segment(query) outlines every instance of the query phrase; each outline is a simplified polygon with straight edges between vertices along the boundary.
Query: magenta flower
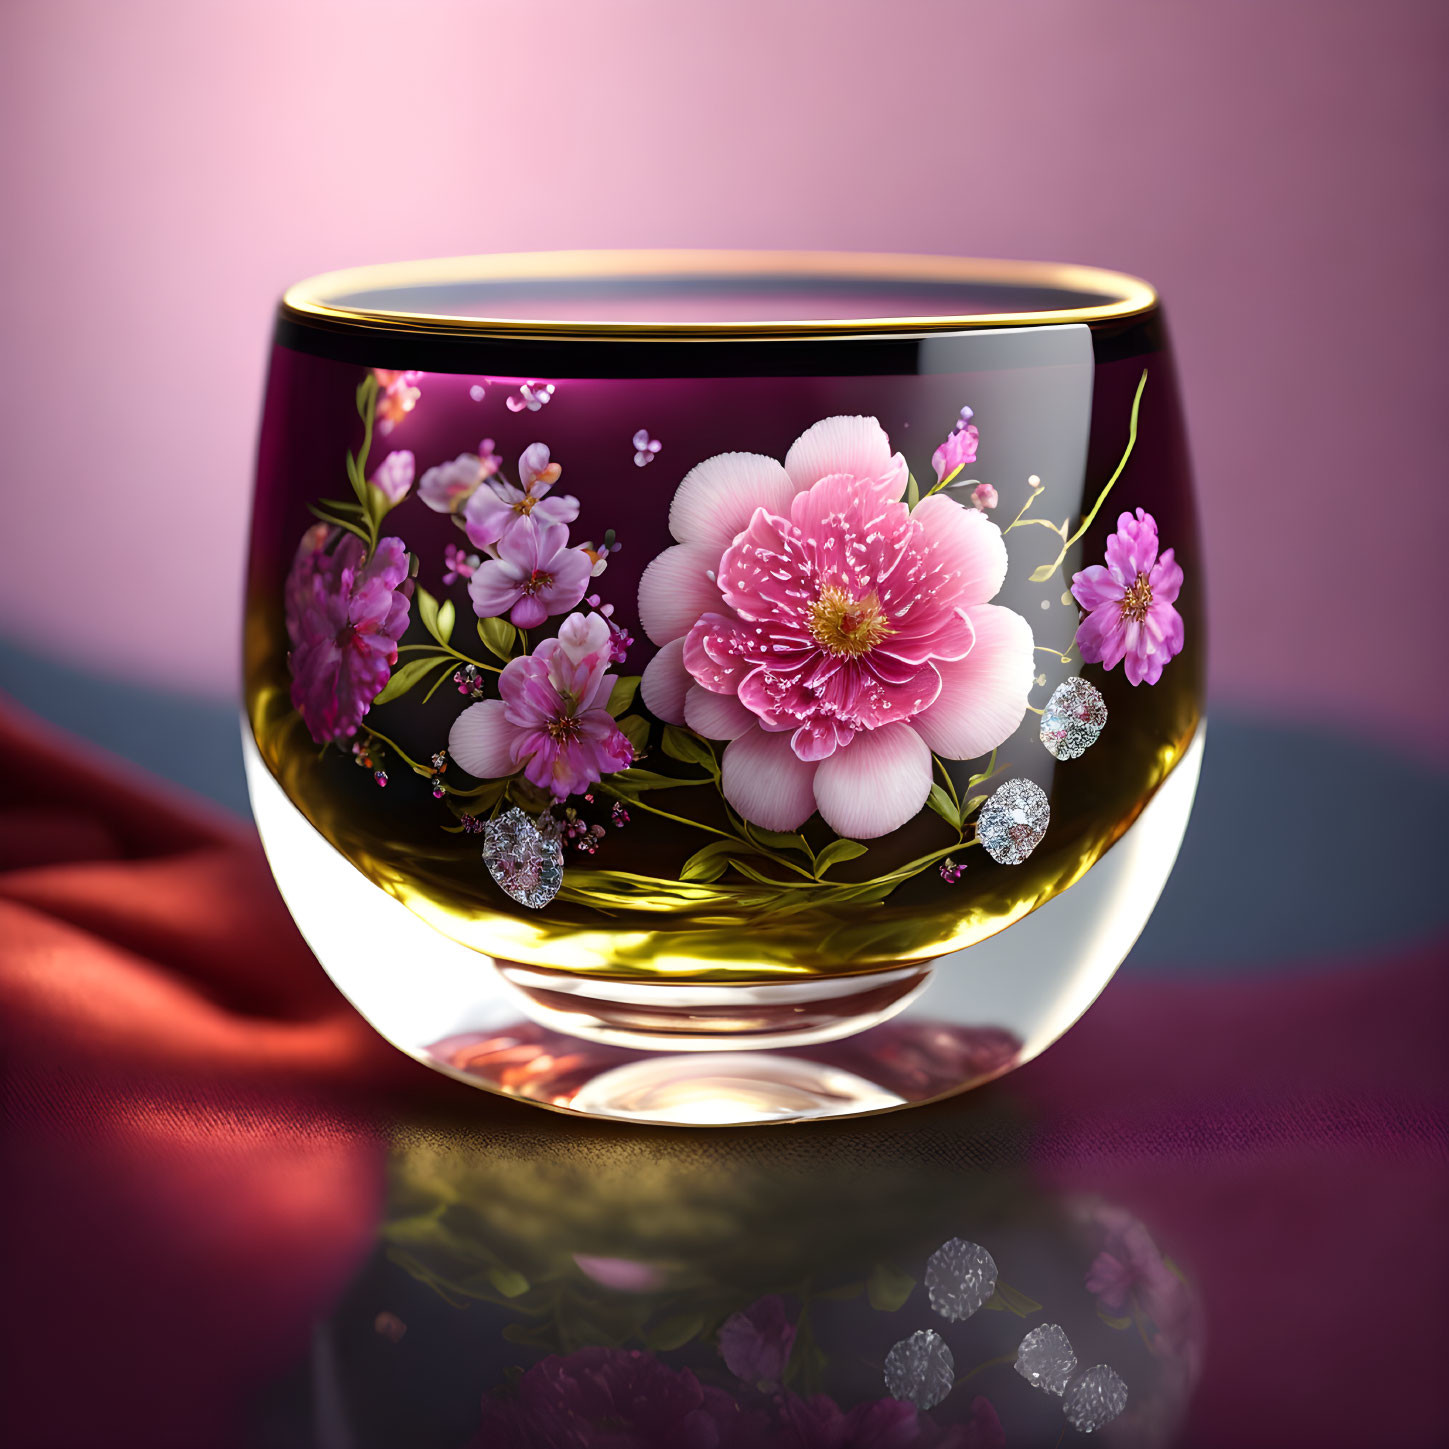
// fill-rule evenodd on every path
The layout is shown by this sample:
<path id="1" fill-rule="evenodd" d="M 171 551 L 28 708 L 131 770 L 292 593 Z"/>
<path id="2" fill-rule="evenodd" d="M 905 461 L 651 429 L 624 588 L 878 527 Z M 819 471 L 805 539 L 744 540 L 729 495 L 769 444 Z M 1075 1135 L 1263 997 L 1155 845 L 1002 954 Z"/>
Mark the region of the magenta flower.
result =
<path id="1" fill-rule="evenodd" d="M 722 768 L 722 791 L 736 811 L 767 829 L 794 830 L 816 810 L 841 835 L 867 839 L 895 830 L 923 808 L 931 786 L 932 751 L 948 759 L 975 759 L 1007 739 L 1023 719 L 1033 676 L 1033 639 L 1024 618 L 990 602 L 1006 576 L 1006 551 L 997 525 L 941 493 L 910 509 L 899 500 L 907 482 L 906 464 L 873 418 L 837 417 L 814 424 L 792 446 L 783 465 L 757 454 L 727 453 L 698 464 L 682 481 L 671 505 L 671 530 L 680 543 L 659 555 L 644 572 L 639 591 L 640 622 L 659 651 L 642 676 L 645 702 L 658 716 L 727 742 Z"/>
<path id="2" fill-rule="evenodd" d="M 718 1331 L 718 1345 L 721 1356 L 730 1372 L 747 1384 L 763 1388 L 777 1386 L 782 1379 L 792 1351 L 796 1335 L 796 1325 L 789 1320 L 780 1295 L 769 1295 L 725 1320 Z"/>
<path id="3" fill-rule="evenodd" d="M 415 458 L 411 451 L 402 450 L 389 453 L 373 475 L 371 482 L 378 487 L 393 505 L 400 503 L 412 486 L 415 474 Z"/>
<path id="4" fill-rule="evenodd" d="M 1134 515 L 1125 511 L 1118 518 L 1117 532 L 1106 543 L 1106 567 L 1095 565 L 1073 575 L 1071 592 L 1086 614 L 1075 635 L 1084 662 L 1101 662 L 1108 671 L 1125 659 L 1125 673 L 1131 685 L 1158 683 L 1166 663 L 1184 648 L 1184 622 L 1174 606 L 1184 578 L 1170 548 L 1158 555 L 1159 543 L 1155 519 L 1139 507 Z"/>
<path id="5" fill-rule="evenodd" d="M 444 546 L 444 557 L 445 571 L 441 579 L 445 585 L 451 584 L 459 578 L 470 579 L 481 561 L 478 555 L 466 553 L 460 546 L 451 543 Z"/>
<path id="6" fill-rule="evenodd" d="M 1004 1449 L 1005 1441 L 999 1421 L 989 1401 L 979 1397 L 972 1404 L 972 1419 L 963 1425 L 942 1426 L 908 1402 L 887 1398 L 859 1403 L 846 1411 L 824 1394 L 805 1399 L 786 1394 L 777 1405 L 781 1432 L 768 1441 L 772 1449 L 883 1449 Z"/>
<path id="7" fill-rule="evenodd" d="M 482 561 L 469 582 L 469 594 L 479 618 L 497 617 L 507 612 L 513 624 L 520 628 L 535 628 L 551 616 L 566 613 L 581 601 L 588 586 L 592 562 L 582 550 L 568 547 L 565 523 L 537 524 L 532 517 L 523 517 L 497 545 L 498 556 Z"/>
<path id="8" fill-rule="evenodd" d="M 1143 1223 L 1126 1211 L 1103 1204 L 1093 1216 L 1107 1230 L 1104 1245 L 1088 1269 L 1084 1287 L 1096 1297 L 1099 1311 L 1117 1318 L 1139 1311 L 1152 1326 L 1146 1343 L 1155 1355 L 1195 1364 L 1201 1336 L 1200 1312 L 1195 1299 L 1184 1280 L 1169 1265 Z"/>
<path id="9" fill-rule="evenodd" d="M 353 736 L 371 704 L 387 683 L 397 658 L 397 642 L 408 625 L 410 589 L 408 555 L 400 538 L 384 538 L 364 563 L 364 544 L 348 533 L 328 552 L 335 534 L 320 523 L 305 533 L 284 589 L 285 616 L 292 647 L 287 660 L 292 674 L 291 699 L 317 743 Z"/>
<path id="10" fill-rule="evenodd" d="M 500 700 L 484 700 L 463 711 L 450 730 L 448 753 L 464 770 L 480 778 L 500 778 L 521 770 L 529 781 L 560 799 L 583 792 L 603 776 L 628 767 L 634 751 L 606 708 L 614 680 L 608 673 L 612 642 L 608 622 L 600 616 L 576 614 L 565 620 L 557 637 L 541 641 L 532 654 L 509 661 L 499 677 Z"/>
<path id="11" fill-rule="evenodd" d="M 529 518 L 537 525 L 566 524 L 578 517 L 579 500 L 569 495 L 546 496 L 561 474 L 561 465 L 550 462 L 548 446 L 536 442 L 524 451 L 519 464 L 520 488 L 499 478 L 473 493 L 468 499 L 463 510 L 465 526 L 470 540 L 476 547 L 487 548 L 506 540 Z"/>
<path id="12" fill-rule="evenodd" d="M 994 486 L 988 483 L 979 483 L 973 488 L 971 496 L 972 505 L 979 510 L 985 511 L 997 507 L 999 500 L 998 493 Z"/>
<path id="13" fill-rule="evenodd" d="M 976 461 L 979 441 L 979 431 L 973 423 L 959 424 L 932 455 L 932 464 L 938 483 L 953 476 Z M 963 416 L 969 416 L 970 409 L 963 409 Z"/>
<path id="14" fill-rule="evenodd" d="M 473 1442 L 480 1449 L 747 1449 L 759 1449 L 762 1424 L 723 1390 L 701 1384 L 690 1370 L 672 1370 L 648 1352 L 620 1348 L 588 1347 L 567 1356 L 550 1355 L 524 1372 L 512 1397 L 484 1398 L 480 1432 Z"/>

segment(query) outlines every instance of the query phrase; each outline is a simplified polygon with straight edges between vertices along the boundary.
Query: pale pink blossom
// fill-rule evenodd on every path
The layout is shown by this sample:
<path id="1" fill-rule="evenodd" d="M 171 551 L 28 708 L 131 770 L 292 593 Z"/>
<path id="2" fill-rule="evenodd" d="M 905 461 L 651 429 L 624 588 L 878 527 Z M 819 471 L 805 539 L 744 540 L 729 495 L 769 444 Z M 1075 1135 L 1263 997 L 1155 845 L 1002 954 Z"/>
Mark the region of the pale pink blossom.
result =
<path id="1" fill-rule="evenodd" d="M 391 504 L 399 504 L 412 487 L 415 474 L 415 456 L 410 450 L 392 451 L 385 457 L 370 481 L 380 489 Z"/>
<path id="2" fill-rule="evenodd" d="M 727 744 L 722 763 L 722 789 L 735 810 L 766 829 L 795 830 L 817 809 L 836 832 L 861 839 L 901 827 L 923 807 L 931 786 L 932 752 L 948 759 L 976 759 L 1010 737 L 1023 717 L 1033 676 L 1031 627 L 1014 611 L 989 603 L 1006 575 L 1006 551 L 998 527 L 941 493 L 909 510 L 901 498 L 909 475 L 874 418 L 836 417 L 817 423 L 796 440 L 782 465 L 761 455 L 734 453 L 710 458 L 685 475 L 671 505 L 670 528 L 679 543 L 653 560 L 641 580 L 639 603 L 644 630 L 660 649 L 643 674 L 644 701 L 660 717 Z"/>
<path id="3" fill-rule="evenodd" d="M 528 519 L 539 525 L 566 524 L 578 517 L 579 500 L 569 495 L 546 496 L 561 474 L 561 465 L 550 461 L 549 450 L 543 443 L 533 443 L 521 456 L 519 466 L 520 488 L 498 477 L 473 493 L 463 507 L 464 525 L 470 541 L 478 548 L 490 548 L 505 540 Z"/>
<path id="4" fill-rule="evenodd" d="M 979 483 L 973 488 L 971 496 L 972 505 L 979 510 L 986 511 L 997 507 L 999 502 L 999 496 L 994 486 L 988 483 Z"/>
<path id="5" fill-rule="evenodd" d="M 284 588 L 285 621 L 292 647 L 287 659 L 292 677 L 291 699 L 317 743 L 350 737 L 388 681 L 397 659 L 397 643 L 407 626 L 409 614 L 409 559 L 401 539 L 383 537 L 369 558 L 360 539 L 348 533 L 333 545 L 335 533 L 322 523 L 305 532 Z"/>
<path id="6" fill-rule="evenodd" d="M 427 506 L 437 512 L 448 514 L 455 513 L 464 505 L 490 474 L 485 460 L 480 454 L 462 453 L 452 460 L 426 470 L 418 485 L 418 495 Z M 497 459 L 492 459 L 494 466 L 496 472 Z"/>
<path id="7" fill-rule="evenodd" d="M 609 674 L 611 639 L 607 621 L 600 616 L 576 614 L 565 620 L 557 638 L 544 639 L 531 654 L 511 660 L 499 675 L 500 700 L 484 700 L 465 709 L 451 728 L 448 753 L 461 768 L 480 778 L 499 778 L 521 770 L 529 781 L 559 799 L 582 792 L 605 775 L 628 767 L 634 752 L 606 707 L 615 679 Z"/>
<path id="8" fill-rule="evenodd" d="M 377 430 L 386 437 L 412 411 L 421 395 L 421 390 L 415 385 L 423 376 L 423 372 L 412 370 L 402 371 L 373 369 L 380 390 L 376 407 Z"/>
<path id="9" fill-rule="evenodd" d="M 1166 663 L 1184 648 L 1184 622 L 1174 606 L 1183 582 L 1183 570 L 1176 564 L 1172 548 L 1160 553 L 1156 520 L 1141 508 L 1119 515 L 1117 530 L 1106 543 L 1106 566 L 1094 565 L 1073 575 L 1071 593 L 1087 614 L 1077 629 L 1076 641 L 1085 662 L 1101 662 L 1108 671 L 1123 661 L 1125 673 L 1131 685 L 1158 683 Z"/>
<path id="10" fill-rule="evenodd" d="M 538 523 L 531 517 L 523 517 L 497 545 L 497 556 L 482 561 L 469 581 L 469 595 L 479 618 L 497 617 L 507 612 L 513 624 L 524 629 L 538 626 L 551 616 L 566 613 L 582 600 L 590 579 L 591 561 L 581 549 L 568 547 L 568 527 L 562 523 Z"/>

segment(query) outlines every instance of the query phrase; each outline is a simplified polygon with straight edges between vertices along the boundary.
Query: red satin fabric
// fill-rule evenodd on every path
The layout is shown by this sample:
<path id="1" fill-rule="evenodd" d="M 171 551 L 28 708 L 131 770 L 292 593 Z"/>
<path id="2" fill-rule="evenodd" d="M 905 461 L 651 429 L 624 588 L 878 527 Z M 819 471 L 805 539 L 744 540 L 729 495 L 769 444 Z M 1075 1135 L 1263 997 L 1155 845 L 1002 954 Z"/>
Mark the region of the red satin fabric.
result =
<path id="1" fill-rule="evenodd" d="M 374 1245 L 390 1122 L 438 1108 L 517 1123 L 556 1121 L 438 1077 L 384 1045 L 337 994 L 294 931 L 250 830 L 86 757 L 33 722 L 0 710 L 0 1059 L 3 1063 L 0 1435 L 11 1446 L 223 1445 L 240 1441 L 254 1394 L 307 1356 L 310 1332 Z M 1049 1054 L 994 1088 L 1037 1119 L 1034 1160 L 1050 1184 L 1101 1191 L 1138 1212 L 1193 1272 L 1206 1300 L 1209 1350 L 1185 1443 L 1200 1445 L 1435 1445 L 1449 1419 L 1442 1388 L 1449 1271 L 1445 951 L 1431 949 L 1357 970 L 1237 982 L 1119 982 Z"/>

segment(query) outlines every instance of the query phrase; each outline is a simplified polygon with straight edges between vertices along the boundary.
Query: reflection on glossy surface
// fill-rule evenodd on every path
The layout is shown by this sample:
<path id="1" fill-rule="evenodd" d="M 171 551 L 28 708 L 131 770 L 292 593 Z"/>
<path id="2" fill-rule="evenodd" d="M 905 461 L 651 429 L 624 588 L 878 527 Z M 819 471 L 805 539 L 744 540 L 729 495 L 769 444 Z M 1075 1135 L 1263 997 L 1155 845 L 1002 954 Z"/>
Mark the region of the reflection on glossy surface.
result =
<path id="1" fill-rule="evenodd" d="M 1054 1446 L 1067 1428 L 1061 1388 L 1035 1383 L 1017 1368 L 1018 1350 L 1034 1329 L 1057 1325 L 1083 1367 L 1105 1364 L 1127 1385 L 1127 1408 L 1100 1432 L 1107 1445 L 1170 1444 L 1196 1373 L 1201 1336 L 1195 1291 L 1136 1217 L 1103 1201 L 1053 1195 L 1023 1167 L 1027 1134 L 1021 1123 L 959 1104 L 903 1119 L 798 1132 L 697 1134 L 616 1130 L 540 1117 L 536 1130 L 433 1122 L 400 1130 L 388 1164 L 388 1196 L 380 1244 L 326 1326 L 318 1392 L 331 1402 L 340 1442 L 359 1445 L 602 1446 L 948 1446 Z M 974 1245 L 997 1266 L 988 1297 L 943 1291 L 942 1275 Z M 1103 1400 L 1080 1371 L 1069 1377 L 1079 1418 Z M 971 1167 L 986 1152 L 1000 1166 Z"/>

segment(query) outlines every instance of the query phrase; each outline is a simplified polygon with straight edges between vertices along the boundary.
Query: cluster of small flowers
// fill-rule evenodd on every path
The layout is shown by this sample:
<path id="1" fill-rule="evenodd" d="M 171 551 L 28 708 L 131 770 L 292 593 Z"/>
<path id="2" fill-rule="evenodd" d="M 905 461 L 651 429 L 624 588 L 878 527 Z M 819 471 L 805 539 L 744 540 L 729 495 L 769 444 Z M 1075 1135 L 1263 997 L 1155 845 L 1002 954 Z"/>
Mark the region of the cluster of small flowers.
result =
<path id="1" fill-rule="evenodd" d="M 385 751 L 381 744 L 372 736 L 366 736 L 353 741 L 351 748 L 355 764 L 372 772 L 375 781 L 379 787 L 386 787 L 388 778 L 380 763 Z"/>
<path id="2" fill-rule="evenodd" d="M 472 663 L 463 666 L 455 672 L 452 678 L 460 694 L 481 700 L 485 694 L 482 672 Z"/>
<path id="3" fill-rule="evenodd" d="M 939 871 L 942 879 L 948 883 L 955 883 L 960 880 L 966 868 L 965 864 L 959 863 L 949 857 L 940 864 Z"/>
<path id="4" fill-rule="evenodd" d="M 577 850 L 591 855 L 597 852 L 599 842 L 606 833 L 603 826 L 596 824 L 592 825 L 580 818 L 576 809 L 569 807 L 564 809 L 561 816 L 545 810 L 538 818 L 536 824 L 541 835 L 546 839 L 558 840 L 562 846 L 572 842 Z M 587 803 L 593 803 L 593 796 L 587 793 L 583 798 Z"/>
<path id="5" fill-rule="evenodd" d="M 615 801 L 612 806 L 611 816 L 614 826 L 621 829 L 629 823 L 630 815 L 622 801 Z"/>
<path id="6" fill-rule="evenodd" d="M 465 553 L 462 548 L 454 544 L 447 544 L 444 550 L 445 571 L 442 580 L 445 585 L 454 583 L 458 578 L 471 579 L 482 561 L 477 553 Z"/>
<path id="7" fill-rule="evenodd" d="M 441 799 L 444 794 L 444 785 L 441 777 L 447 770 L 447 756 L 446 751 L 437 751 L 431 757 L 431 762 L 433 773 L 430 779 L 432 794 L 435 799 Z"/>
<path id="8" fill-rule="evenodd" d="M 520 412 L 526 409 L 531 412 L 536 412 L 549 403 L 556 390 L 555 384 L 549 383 L 542 384 L 527 382 L 521 384 L 516 395 L 510 395 L 506 400 L 506 407 L 513 412 Z"/>

